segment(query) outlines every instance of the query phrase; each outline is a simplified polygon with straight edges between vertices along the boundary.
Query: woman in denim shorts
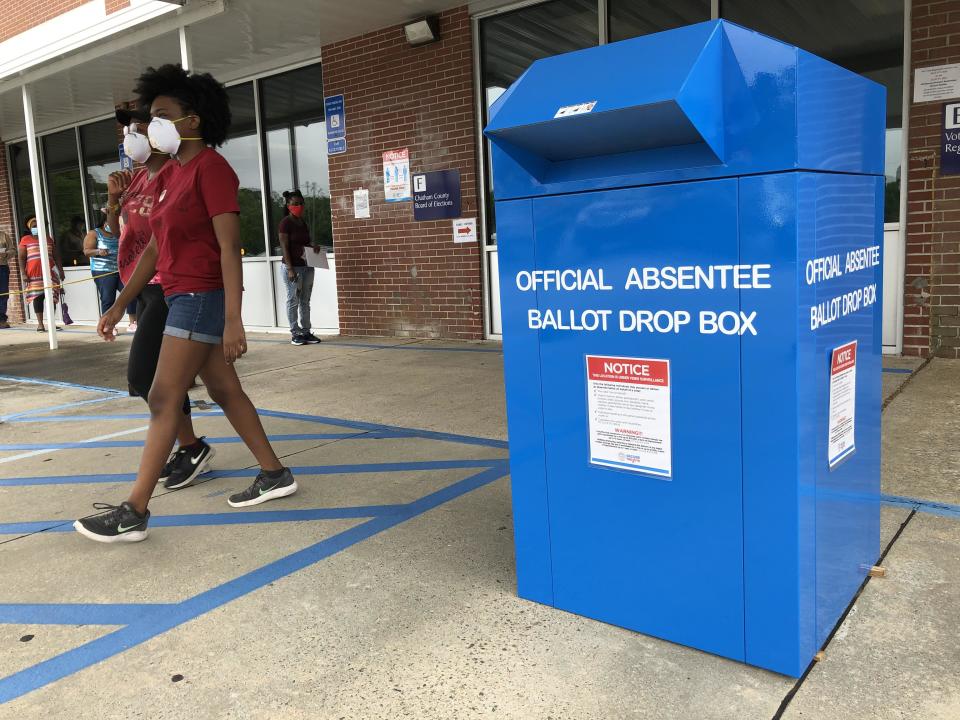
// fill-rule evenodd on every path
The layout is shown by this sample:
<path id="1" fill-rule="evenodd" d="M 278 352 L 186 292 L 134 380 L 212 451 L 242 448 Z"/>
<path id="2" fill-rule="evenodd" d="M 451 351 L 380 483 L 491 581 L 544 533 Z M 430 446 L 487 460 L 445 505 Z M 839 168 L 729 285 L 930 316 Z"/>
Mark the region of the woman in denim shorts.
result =
<path id="1" fill-rule="evenodd" d="M 290 470 L 283 467 L 269 442 L 256 411 L 241 386 L 233 363 L 248 350 L 241 318 L 242 277 L 237 176 L 226 160 L 212 148 L 224 143 L 230 123 L 229 101 L 224 87 L 208 74 L 187 73 L 178 65 L 166 65 L 157 69 L 150 68 L 139 78 L 136 90 L 140 107 L 150 109 L 149 140 L 154 149 L 172 155 L 177 162 L 150 214 L 151 240 L 121 296 L 99 322 L 98 333 L 110 340 L 126 306 L 158 272 L 169 309 L 158 364 L 148 400 L 151 418 L 137 478 L 128 499 L 119 506 L 105 505 L 106 513 L 77 521 L 74 528 L 86 537 L 102 542 L 128 542 L 146 539 L 149 512 L 147 506 L 174 443 L 180 421 L 182 400 L 198 373 L 210 394 L 262 468 L 251 487 L 228 498 L 232 507 L 244 507 L 293 494 L 298 488 Z"/>

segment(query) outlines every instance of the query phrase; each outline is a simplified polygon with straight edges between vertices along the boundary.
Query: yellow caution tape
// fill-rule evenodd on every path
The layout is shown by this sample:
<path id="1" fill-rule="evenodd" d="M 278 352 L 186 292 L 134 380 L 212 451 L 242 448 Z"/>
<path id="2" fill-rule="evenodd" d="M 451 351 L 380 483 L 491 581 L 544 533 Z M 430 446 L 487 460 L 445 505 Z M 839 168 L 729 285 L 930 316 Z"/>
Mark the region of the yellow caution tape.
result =
<path id="1" fill-rule="evenodd" d="M 25 289 L 14 292 L 0 293 L 0 297 L 25 294 L 28 292 L 44 292 L 48 289 L 55 290 L 64 286 L 91 281 L 102 277 L 106 277 L 111 275 L 118 274 L 119 271 L 113 271 L 95 275 L 88 278 L 82 278 L 77 280 L 65 281 L 55 285 L 45 286 L 41 288 L 31 290 Z"/>

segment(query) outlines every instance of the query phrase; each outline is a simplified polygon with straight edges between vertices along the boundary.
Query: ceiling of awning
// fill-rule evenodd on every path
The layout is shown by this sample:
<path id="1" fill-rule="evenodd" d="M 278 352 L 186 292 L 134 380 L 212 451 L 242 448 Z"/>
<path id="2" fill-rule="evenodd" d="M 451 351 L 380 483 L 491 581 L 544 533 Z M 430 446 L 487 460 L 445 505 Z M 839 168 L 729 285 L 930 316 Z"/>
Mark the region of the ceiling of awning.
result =
<path id="1" fill-rule="evenodd" d="M 357 36 L 463 4 L 463 0 L 356 0 L 346 3 L 338 0 L 229 0 L 225 12 L 187 27 L 194 69 L 206 71 L 225 82 L 318 57 L 323 45 Z M 145 41 L 75 65 L 31 83 L 37 133 L 102 117 L 110 113 L 117 103 L 128 100 L 137 76 L 146 66 L 180 61 L 178 33 L 166 31 Z M 19 87 L 0 92 L 0 139 L 5 141 L 24 137 L 25 131 L 21 93 Z"/>

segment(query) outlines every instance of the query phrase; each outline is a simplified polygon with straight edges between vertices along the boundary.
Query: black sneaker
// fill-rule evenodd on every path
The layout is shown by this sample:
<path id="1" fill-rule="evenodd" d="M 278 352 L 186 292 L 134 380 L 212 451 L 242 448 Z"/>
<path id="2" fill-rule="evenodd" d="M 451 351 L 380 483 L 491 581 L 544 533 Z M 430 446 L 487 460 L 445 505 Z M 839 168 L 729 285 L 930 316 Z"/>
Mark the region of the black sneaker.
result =
<path id="1" fill-rule="evenodd" d="M 137 542 L 145 540 L 147 536 L 147 527 L 150 516 L 149 510 L 142 516 L 138 514 L 128 502 L 123 502 L 120 506 L 116 506 L 103 503 L 94 503 L 94 508 L 101 510 L 109 510 L 105 513 L 75 521 L 74 527 L 77 532 L 90 539 L 101 543 Z"/>
<path id="2" fill-rule="evenodd" d="M 284 468 L 279 478 L 272 479 L 267 477 L 266 473 L 261 471 L 252 485 L 242 492 L 230 496 L 228 500 L 229 505 L 233 507 L 246 507 L 262 503 L 274 499 L 291 495 L 297 491 L 298 486 L 289 468 Z"/>
<path id="3" fill-rule="evenodd" d="M 294 334 L 296 335 L 292 335 L 291 342 L 292 345 L 301 346 L 307 344 L 307 340 L 303 336 L 299 334 Z"/>
<path id="4" fill-rule="evenodd" d="M 312 344 L 321 343 L 321 339 L 317 337 L 313 334 L 309 332 L 304 332 L 306 333 L 301 334 L 301 338 L 308 344 Z"/>
<path id="5" fill-rule="evenodd" d="M 201 438 L 194 446 L 178 449 L 168 463 L 170 469 L 165 478 L 164 485 L 166 489 L 172 490 L 189 486 L 201 474 L 205 471 L 210 461 L 215 455 L 214 449 Z"/>

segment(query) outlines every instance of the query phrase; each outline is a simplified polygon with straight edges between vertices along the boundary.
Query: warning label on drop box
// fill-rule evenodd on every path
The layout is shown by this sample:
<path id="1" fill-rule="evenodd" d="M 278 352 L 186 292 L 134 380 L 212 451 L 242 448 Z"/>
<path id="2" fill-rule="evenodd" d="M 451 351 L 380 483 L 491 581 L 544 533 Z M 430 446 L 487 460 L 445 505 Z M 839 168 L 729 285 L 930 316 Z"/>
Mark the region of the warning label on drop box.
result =
<path id="1" fill-rule="evenodd" d="M 831 469 L 855 451 L 856 364 L 857 342 L 853 341 L 845 345 L 833 349 L 831 357 L 830 392 L 829 401 L 828 462 Z"/>
<path id="2" fill-rule="evenodd" d="M 588 422 L 591 464 L 669 478 L 672 474 L 671 436 L 670 365 L 668 360 L 618 357 L 586 356 L 588 408 Z"/>

